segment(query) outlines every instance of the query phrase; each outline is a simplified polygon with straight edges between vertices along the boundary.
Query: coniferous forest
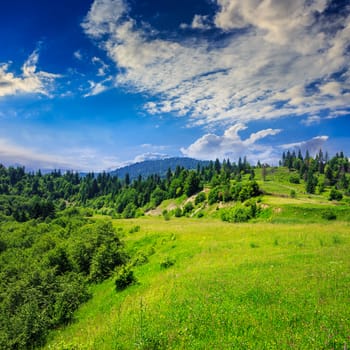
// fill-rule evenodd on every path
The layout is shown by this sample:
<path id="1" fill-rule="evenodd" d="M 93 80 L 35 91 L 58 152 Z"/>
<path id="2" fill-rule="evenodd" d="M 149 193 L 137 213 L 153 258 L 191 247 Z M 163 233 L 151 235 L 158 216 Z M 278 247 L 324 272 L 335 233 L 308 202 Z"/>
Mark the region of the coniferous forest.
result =
<path id="1" fill-rule="evenodd" d="M 30 348 L 44 344 L 49 331 L 72 322 L 75 310 L 91 296 L 89 286 L 116 275 L 116 289 L 120 290 L 135 281 L 132 272 L 132 266 L 135 260 L 125 249 L 122 238 L 125 233 L 115 228 L 110 219 L 125 219 L 139 217 L 158 207 L 165 200 L 183 198 L 186 204 L 171 211 L 163 211 L 163 216 L 168 221 L 170 217 L 189 216 L 194 212 L 194 206 L 205 202 L 208 206 L 223 203 L 229 204 L 221 211 L 221 219 L 230 222 L 243 222 L 256 218 L 263 209 L 259 205 L 259 197 L 264 194 L 255 178 L 258 172 L 262 182 L 274 168 L 266 164 L 251 165 L 244 158 L 233 164 L 229 160 L 210 162 L 205 166 L 198 165 L 196 169 L 186 169 L 178 166 L 175 171 L 168 170 L 166 177 L 154 174 L 145 178 L 140 176 L 132 181 L 127 173 L 123 179 L 106 173 L 80 175 L 69 171 L 63 173 L 58 170 L 47 174 L 26 172 L 24 167 L 5 167 L 0 164 L 0 349 L 21 349 Z M 342 201 L 350 196 L 350 169 L 349 160 L 342 152 L 330 158 L 320 150 L 315 157 L 289 151 L 281 156 L 280 167 L 287 170 L 289 184 L 303 184 L 306 194 L 321 194 L 327 191 L 328 200 Z"/>

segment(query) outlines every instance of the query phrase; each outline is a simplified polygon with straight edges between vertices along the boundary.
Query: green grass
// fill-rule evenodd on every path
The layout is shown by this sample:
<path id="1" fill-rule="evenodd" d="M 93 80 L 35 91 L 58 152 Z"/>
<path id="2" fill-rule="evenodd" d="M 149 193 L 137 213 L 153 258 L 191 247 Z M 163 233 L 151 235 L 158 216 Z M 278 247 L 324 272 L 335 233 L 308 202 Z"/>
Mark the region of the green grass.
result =
<path id="1" fill-rule="evenodd" d="M 77 311 L 75 323 L 52 333 L 45 349 L 344 349 L 344 344 L 350 345 L 350 261 L 349 257 L 350 239 L 350 224 L 342 221 L 315 223 L 298 223 L 291 225 L 275 223 L 231 224 L 212 219 L 179 218 L 167 221 L 159 217 L 145 217 L 133 220 L 114 220 L 116 227 L 121 227 L 128 233 L 133 227 L 140 226 L 140 231 L 127 234 L 124 238 L 128 249 L 132 254 L 139 252 L 148 255 L 148 262 L 134 267 L 138 283 L 121 292 L 116 292 L 113 278 L 93 288 L 93 298 Z M 161 264 L 165 261 L 173 262 L 165 268 Z M 293 208 L 289 208 L 286 217 L 291 215 Z"/>

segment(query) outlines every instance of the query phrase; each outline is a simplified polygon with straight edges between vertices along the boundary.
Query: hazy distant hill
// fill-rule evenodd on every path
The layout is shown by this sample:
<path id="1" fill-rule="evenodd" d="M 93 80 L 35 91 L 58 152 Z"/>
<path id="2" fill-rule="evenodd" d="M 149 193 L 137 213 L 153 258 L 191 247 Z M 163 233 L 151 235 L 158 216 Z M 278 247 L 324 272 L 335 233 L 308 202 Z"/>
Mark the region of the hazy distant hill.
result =
<path id="1" fill-rule="evenodd" d="M 175 170 L 177 166 L 183 167 L 187 169 L 197 169 L 197 165 L 205 166 L 209 164 L 209 161 L 202 161 L 191 158 L 183 157 L 174 157 L 170 158 L 155 160 L 148 160 L 130 165 L 114 170 L 110 172 L 112 175 L 116 175 L 120 178 L 124 178 L 128 172 L 131 180 L 136 179 L 140 175 L 145 178 L 153 174 L 157 174 L 162 177 L 166 176 L 166 174 L 169 168 L 173 171 Z"/>

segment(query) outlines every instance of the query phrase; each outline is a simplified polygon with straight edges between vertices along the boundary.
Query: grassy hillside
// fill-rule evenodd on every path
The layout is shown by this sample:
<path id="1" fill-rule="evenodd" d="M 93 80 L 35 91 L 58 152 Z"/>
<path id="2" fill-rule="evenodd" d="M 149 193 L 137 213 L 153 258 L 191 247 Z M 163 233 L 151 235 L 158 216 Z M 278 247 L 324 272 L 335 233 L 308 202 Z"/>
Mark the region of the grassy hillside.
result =
<path id="1" fill-rule="evenodd" d="M 252 167 L 245 161 L 234 164 L 216 161 L 192 171 L 178 168 L 163 179 L 157 175 L 135 181 L 121 180 L 108 174 L 88 174 L 82 179 L 76 173 L 28 174 L 21 168 L 0 168 L 0 349 L 26 349 L 41 346 L 45 349 L 308 349 L 344 349 L 350 345 L 349 290 L 350 162 L 341 154 L 325 162 L 322 157 L 300 159 L 288 153 L 283 158 L 283 167 Z"/>
<path id="2" fill-rule="evenodd" d="M 93 288 L 93 297 L 77 312 L 75 321 L 67 327 L 53 332 L 45 349 L 287 349 L 343 349 L 345 344 L 349 345 L 350 323 L 349 317 L 350 311 L 350 262 L 348 255 L 350 246 L 349 223 L 344 221 L 325 221 L 321 223 L 298 223 L 291 225 L 276 223 L 230 224 L 214 219 L 177 218 L 166 221 L 161 217 L 146 217 L 132 220 L 115 220 L 113 224 L 129 232 L 124 238 L 129 252 L 142 258 L 144 263 L 135 266 L 134 271 L 138 283 L 121 292 L 116 292 L 113 278 Z"/>

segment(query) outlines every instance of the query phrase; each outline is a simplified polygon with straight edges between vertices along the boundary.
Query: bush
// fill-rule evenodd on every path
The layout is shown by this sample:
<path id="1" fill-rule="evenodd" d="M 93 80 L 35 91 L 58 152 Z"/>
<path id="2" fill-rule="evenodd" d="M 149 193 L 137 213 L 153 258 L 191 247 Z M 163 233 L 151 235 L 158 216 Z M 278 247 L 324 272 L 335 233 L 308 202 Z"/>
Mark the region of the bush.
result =
<path id="1" fill-rule="evenodd" d="M 331 210 L 327 210 L 322 213 L 322 218 L 326 220 L 336 220 L 336 214 Z"/>
<path id="2" fill-rule="evenodd" d="M 136 214 L 136 205 L 135 207 L 134 203 L 128 203 L 126 207 L 124 209 L 122 214 L 123 218 L 127 219 L 130 218 L 134 218 Z"/>
<path id="3" fill-rule="evenodd" d="M 146 253 L 142 252 L 138 252 L 133 258 L 132 261 L 132 265 L 134 266 L 138 266 L 143 265 L 147 263 L 148 263 L 148 257 Z"/>
<path id="4" fill-rule="evenodd" d="M 116 278 L 115 282 L 115 286 L 117 291 L 121 291 L 125 289 L 136 282 L 136 279 L 134 275 L 133 271 L 130 267 L 126 266 L 123 266 L 119 271 Z"/>
<path id="5" fill-rule="evenodd" d="M 223 221 L 234 222 L 236 223 L 241 222 L 246 222 L 250 219 L 252 218 L 252 212 L 251 207 L 249 207 L 241 205 L 236 205 L 235 207 L 225 210 L 222 211 L 221 218 Z"/>
<path id="6" fill-rule="evenodd" d="M 215 187 L 211 189 L 208 196 L 208 202 L 210 205 L 220 201 L 220 192 L 218 187 Z"/>
<path id="7" fill-rule="evenodd" d="M 140 226 L 138 225 L 134 226 L 129 230 L 129 233 L 133 234 L 131 233 L 136 233 L 140 231 Z"/>
<path id="8" fill-rule="evenodd" d="M 175 260 L 168 257 L 167 257 L 160 263 L 160 267 L 163 269 L 166 269 L 174 265 L 175 264 Z"/>
<path id="9" fill-rule="evenodd" d="M 205 201 L 207 197 L 205 193 L 203 192 L 201 192 L 196 196 L 195 201 L 195 205 L 197 205 Z"/>
<path id="10" fill-rule="evenodd" d="M 329 199 L 330 200 L 335 200 L 340 201 L 343 197 L 342 193 L 334 188 L 332 188 L 330 192 Z"/>
<path id="11" fill-rule="evenodd" d="M 192 203 L 193 202 L 190 202 L 186 203 L 183 209 L 183 214 L 185 215 L 191 213 L 193 211 L 194 207 Z"/>
<path id="12" fill-rule="evenodd" d="M 181 208 L 177 207 L 174 212 L 175 217 L 181 217 L 182 216 L 182 212 Z"/>
<path id="13" fill-rule="evenodd" d="M 290 175 L 289 180 L 290 183 L 296 184 L 300 184 L 300 179 L 299 175 L 295 174 L 291 174 L 293 175 Z"/>

